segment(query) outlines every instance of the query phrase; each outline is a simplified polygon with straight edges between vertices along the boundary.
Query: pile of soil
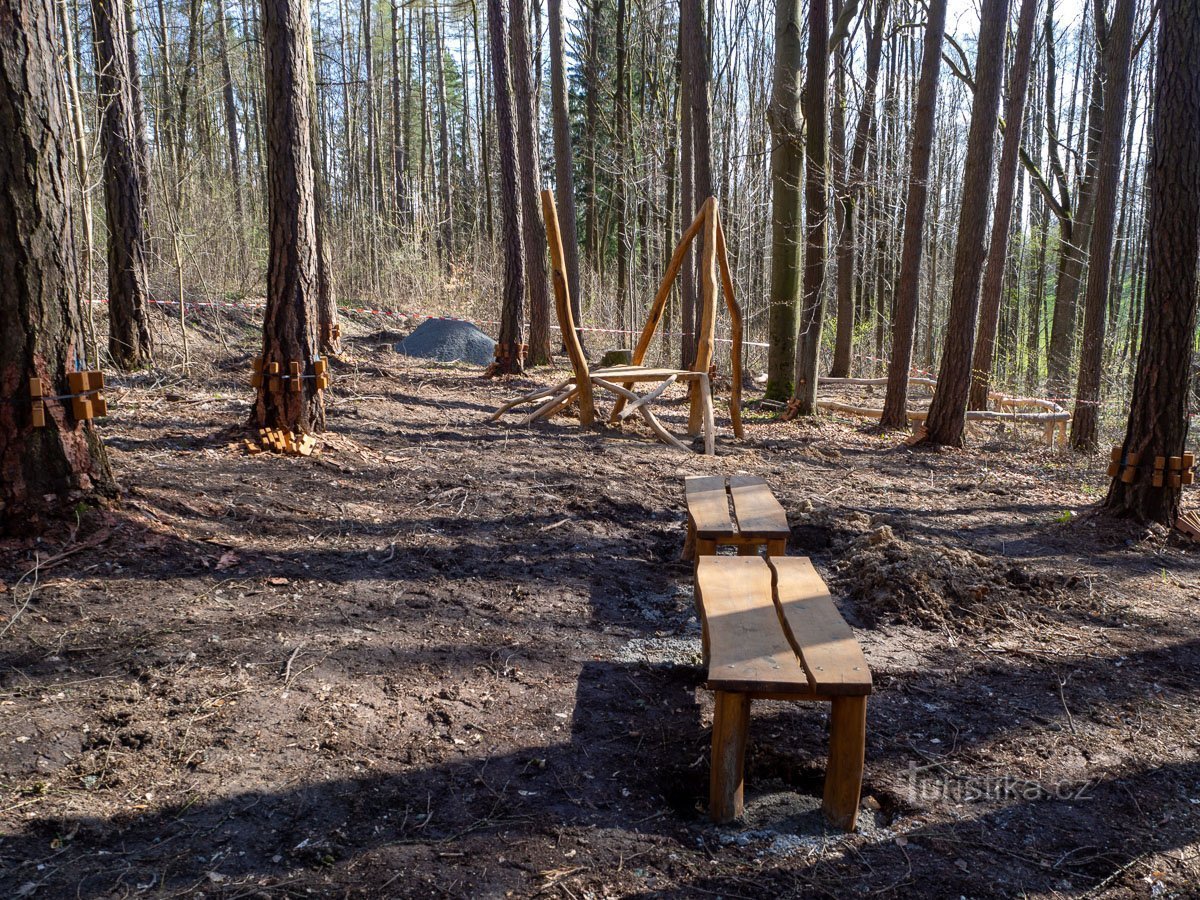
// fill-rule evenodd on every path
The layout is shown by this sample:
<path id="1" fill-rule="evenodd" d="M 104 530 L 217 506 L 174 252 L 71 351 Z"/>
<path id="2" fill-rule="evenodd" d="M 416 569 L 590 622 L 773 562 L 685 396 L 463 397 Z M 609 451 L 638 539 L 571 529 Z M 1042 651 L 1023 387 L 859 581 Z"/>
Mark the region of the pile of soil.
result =
<path id="1" fill-rule="evenodd" d="M 962 547 L 922 543 L 919 547 L 899 537 L 888 524 L 875 525 L 853 540 L 836 566 L 840 588 L 855 602 L 861 618 L 872 626 L 883 624 L 909 624 L 929 628 L 964 631 L 1007 614 L 1017 605 L 1026 619 L 1037 612 L 1029 607 L 1052 597 L 1060 586 L 1052 576 L 1031 572 L 1009 560 L 995 559 Z"/>
<path id="2" fill-rule="evenodd" d="M 496 343 L 472 323 L 460 320 L 438 318 L 427 320 L 396 345 L 396 351 L 409 356 L 445 362 L 463 362 L 487 367 L 493 361 Z"/>

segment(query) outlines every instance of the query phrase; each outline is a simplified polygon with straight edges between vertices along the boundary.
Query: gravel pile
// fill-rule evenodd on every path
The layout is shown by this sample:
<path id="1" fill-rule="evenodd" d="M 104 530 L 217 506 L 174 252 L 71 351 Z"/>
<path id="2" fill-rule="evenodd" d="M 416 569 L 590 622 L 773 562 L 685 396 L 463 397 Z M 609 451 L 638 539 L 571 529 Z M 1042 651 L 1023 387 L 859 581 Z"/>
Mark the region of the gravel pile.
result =
<path id="1" fill-rule="evenodd" d="M 486 367 L 493 362 L 496 342 L 471 323 L 463 321 L 447 319 L 428 319 L 396 345 L 396 351 L 409 356 L 445 362 L 463 362 Z"/>

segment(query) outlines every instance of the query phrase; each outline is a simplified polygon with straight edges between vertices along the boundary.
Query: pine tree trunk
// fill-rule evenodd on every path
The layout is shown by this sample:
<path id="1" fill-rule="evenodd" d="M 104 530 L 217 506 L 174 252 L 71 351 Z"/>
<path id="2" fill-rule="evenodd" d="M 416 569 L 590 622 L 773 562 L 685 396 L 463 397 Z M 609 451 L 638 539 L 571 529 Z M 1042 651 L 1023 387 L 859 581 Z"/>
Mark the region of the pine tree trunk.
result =
<path id="1" fill-rule="evenodd" d="M 794 393 L 797 415 L 810 416 L 817 412 L 816 402 L 819 359 L 824 310 L 824 286 L 828 230 L 827 173 L 827 117 L 829 6 L 827 0 L 810 0 L 809 38 L 804 106 L 806 117 L 805 227 L 806 239 Z"/>
<path id="2" fill-rule="evenodd" d="M 875 97 L 882 52 L 884 29 L 890 0 L 876 0 L 874 23 L 867 36 L 866 65 L 862 99 L 849 158 L 843 166 L 844 182 L 836 188 L 837 194 L 837 325 L 834 358 L 830 371 L 830 377 L 848 377 L 850 373 L 855 325 L 855 306 L 854 289 L 857 266 L 856 220 L 870 133 L 875 114 Z"/>
<path id="3" fill-rule="evenodd" d="M 1037 10 L 1037 0 L 1022 0 L 1015 46 L 1015 53 L 1009 76 L 1009 95 L 1005 110 L 1005 130 L 1000 157 L 995 211 L 980 303 L 979 330 L 974 353 L 968 408 L 980 411 L 987 408 L 994 354 L 995 339 L 1004 286 L 1012 213 L 1017 184 L 1016 178 Z"/>
<path id="4" fill-rule="evenodd" d="M 963 188 L 946 338 L 935 392 L 925 424 L 927 442 L 961 447 L 964 432 L 982 271 L 987 251 L 986 245 L 997 118 L 1003 78 L 1004 44 L 1007 27 L 1009 0 L 983 0 L 976 67 L 976 82 L 963 177 Z"/>
<path id="5" fill-rule="evenodd" d="M 579 253 L 572 145 L 566 70 L 566 54 L 563 30 L 562 0 L 550 0 L 548 9 L 550 45 L 552 121 L 555 158 L 555 175 L 556 201 L 564 250 L 573 319 L 576 324 L 581 346 L 584 346 Z"/>
<path id="6" fill-rule="evenodd" d="M 679 47 L 680 99 L 680 166 L 679 185 L 681 214 L 679 218 L 681 232 L 685 222 L 689 224 L 698 210 L 695 202 L 694 179 L 694 133 L 692 125 L 692 106 L 690 98 L 690 88 L 684 44 L 681 36 Z M 691 255 L 695 249 L 695 241 L 686 253 L 680 269 L 679 282 L 681 308 L 680 369 L 691 369 L 695 356 L 696 301 L 697 297 L 695 271 L 691 263 Z M 680 16 L 685 13 L 681 2 Z"/>
<path id="7" fill-rule="evenodd" d="M 1104 85 L 1103 118 L 1099 140 L 1087 282 L 1085 294 L 1084 327 L 1075 404 L 1070 439 L 1071 447 L 1078 452 L 1094 452 L 1098 446 L 1100 386 L 1104 353 L 1105 319 L 1112 262 L 1112 250 L 1121 162 L 1121 151 L 1130 77 L 1133 24 L 1135 13 L 1135 0 L 1117 0 L 1104 47 Z"/>
<path id="8" fill-rule="evenodd" d="M 328 241 L 329 215 L 328 187 L 320 152 L 322 138 L 317 103 L 314 48 L 309 41 L 309 73 L 313 79 L 309 92 L 310 112 L 309 124 L 310 134 L 310 153 L 313 175 L 313 212 L 316 261 L 316 298 L 318 329 L 318 353 L 323 356 L 336 356 L 341 353 L 339 316 Z"/>
<path id="9" fill-rule="evenodd" d="M 435 8 L 433 15 L 435 29 L 436 71 L 435 81 L 438 93 L 439 131 L 440 202 L 442 209 L 442 217 L 439 234 L 439 251 L 444 265 L 448 271 L 454 255 L 454 223 L 451 185 L 448 110 L 445 77 L 445 47 L 443 31 L 441 25 L 441 11 Z"/>
<path id="10" fill-rule="evenodd" d="M 1160 9 L 1149 175 L 1148 241 L 1144 325 L 1123 450 L 1140 454 L 1140 465 L 1132 482 L 1127 484 L 1118 477 L 1113 480 L 1104 506 L 1112 513 L 1171 525 L 1179 508 L 1180 490 L 1165 481 L 1163 487 L 1153 487 L 1151 469 L 1156 456 L 1181 456 L 1188 433 L 1188 385 L 1196 314 L 1197 260 L 1200 249 L 1200 130 L 1196 126 L 1200 114 L 1200 6 L 1191 0 L 1163 0 Z"/>
<path id="11" fill-rule="evenodd" d="M 91 0 L 96 44 L 97 82 L 102 108 L 101 137 L 104 159 L 106 215 L 108 228 L 109 352 L 114 364 L 127 371 L 150 363 L 151 351 L 147 312 L 148 301 L 144 204 L 148 187 L 137 142 L 137 128 L 131 84 L 131 65 L 123 0 Z"/>
<path id="12" fill-rule="evenodd" d="M 538 146 L 538 120 L 530 74 L 532 69 L 526 0 L 510 0 L 512 81 L 519 168 L 522 235 L 529 304 L 530 327 L 527 363 L 533 367 L 550 363 L 550 304 L 545 266 L 547 250 L 545 227 L 540 214 L 539 181 L 541 176 Z"/>
<path id="13" fill-rule="evenodd" d="M 70 208 L 68 127 L 53 0 L 0 0 L 0 130 L 5 136 L 0 145 L 0 222 L 6 237 L 0 245 L 0 394 L 7 401 L 0 404 L 0 533 L 16 535 L 39 531 L 52 517 L 89 495 L 112 495 L 116 490 L 104 448 L 90 422 L 74 420 L 70 401 L 45 401 L 45 427 L 32 427 L 29 379 L 40 376 L 53 396 L 70 393 L 66 374 L 82 367 L 84 349 L 75 250 Z"/>
<path id="14" fill-rule="evenodd" d="M 683 76 L 686 80 L 691 130 L 691 179 L 692 193 L 690 207 L 685 203 L 685 219 L 691 219 L 714 192 L 712 168 L 711 111 L 711 65 L 707 35 L 707 5 L 705 0 L 681 0 L 680 22 Z M 701 269 L 704 252 L 703 234 L 693 241 L 690 252 L 691 259 L 683 263 L 692 274 L 693 328 L 698 333 L 701 298 L 698 293 L 699 286 L 703 284 Z M 700 334 L 694 333 L 691 337 L 692 345 L 685 368 L 690 368 L 695 358 L 695 346 Z"/>
<path id="15" fill-rule="evenodd" d="M 777 0 L 775 17 L 775 52 L 772 95 L 768 114 L 772 133 L 771 170 L 772 174 L 771 259 L 768 329 L 768 377 L 765 399 L 785 402 L 793 394 L 802 262 L 802 225 L 801 188 L 804 166 L 800 102 L 803 65 L 802 24 L 799 0 Z"/>
<path id="16" fill-rule="evenodd" d="M 492 370 L 496 375 L 521 374 L 524 370 L 523 324 L 522 309 L 525 293 L 524 250 L 522 236 L 522 211 L 518 180 L 517 138 L 513 112 L 513 100 L 509 77 L 509 61 L 505 22 L 506 0 L 487 0 L 489 40 L 494 90 L 496 143 L 499 156 L 501 231 L 501 238 L 504 268 L 503 294 L 496 363 Z"/>
<path id="17" fill-rule="evenodd" d="M 893 337 L 881 426 L 894 429 L 907 428 L 907 394 L 919 300 L 921 261 L 924 245 L 924 222 L 929 190 L 929 175 L 935 125 L 939 77 L 947 7 L 947 0 L 931 0 L 924 37 L 922 66 L 918 87 L 902 241 L 901 265 L 893 311 Z"/>
<path id="18" fill-rule="evenodd" d="M 258 390 L 251 420 L 252 426 L 278 428 L 306 434 L 324 429 L 324 392 L 317 390 L 313 364 L 317 357 L 317 248 L 311 130 L 311 42 L 308 0 L 263 0 L 263 43 L 265 54 L 269 258 L 267 274 L 267 304 L 264 317 L 262 359 L 266 374 Z M 292 362 L 298 364 L 302 378 L 298 392 L 290 378 Z M 280 378 L 271 378 L 271 365 L 277 364 Z"/>
<path id="19" fill-rule="evenodd" d="M 235 90 L 228 52 L 227 25 L 224 0 L 218 0 L 216 5 L 217 32 L 221 71 L 224 110 L 229 160 L 228 158 L 230 180 L 235 192 L 235 207 L 238 219 L 239 230 L 244 233 L 245 223 L 245 214 L 241 178 L 241 164 L 240 143 L 238 134 Z"/>

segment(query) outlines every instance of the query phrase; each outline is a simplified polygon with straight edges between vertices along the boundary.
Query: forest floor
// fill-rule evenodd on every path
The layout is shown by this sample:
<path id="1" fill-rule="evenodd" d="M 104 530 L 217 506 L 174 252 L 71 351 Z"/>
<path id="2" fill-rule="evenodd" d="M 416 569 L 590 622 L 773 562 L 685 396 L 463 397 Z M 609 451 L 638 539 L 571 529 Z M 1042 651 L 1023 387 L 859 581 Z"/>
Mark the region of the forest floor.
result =
<path id="1" fill-rule="evenodd" d="M 328 448 L 317 458 L 246 456 L 236 446 L 252 392 L 246 385 L 254 321 L 229 324 L 242 350 L 193 335 L 194 375 L 114 377 L 102 433 L 124 492 L 122 501 L 38 542 L 0 544 L 0 897 L 775 897 L 1196 896 L 1200 871 L 1200 554 L 1164 534 L 1112 523 L 1089 512 L 1105 485 L 1102 463 L 1039 446 L 1036 432 L 978 431 L 968 451 L 915 451 L 846 419 L 784 424 L 751 412 L 745 442 L 734 441 L 724 418 L 715 459 L 654 444 L 638 426 L 584 433 L 566 416 L 531 428 L 485 421 L 502 399 L 553 374 L 502 384 L 463 367 L 422 365 L 384 349 L 397 336 L 354 325 L 330 398 Z M 826 830 L 819 813 L 826 740 L 826 706 L 757 702 L 752 716 L 745 821 L 719 828 L 706 819 L 711 694 L 703 688 L 689 565 L 681 561 L 685 473 L 763 474 L 790 513 L 793 554 L 811 555 L 858 634 L 873 672 L 861 824 L 853 835 Z M 677 426 L 686 413 L 679 398 L 662 408 Z"/>

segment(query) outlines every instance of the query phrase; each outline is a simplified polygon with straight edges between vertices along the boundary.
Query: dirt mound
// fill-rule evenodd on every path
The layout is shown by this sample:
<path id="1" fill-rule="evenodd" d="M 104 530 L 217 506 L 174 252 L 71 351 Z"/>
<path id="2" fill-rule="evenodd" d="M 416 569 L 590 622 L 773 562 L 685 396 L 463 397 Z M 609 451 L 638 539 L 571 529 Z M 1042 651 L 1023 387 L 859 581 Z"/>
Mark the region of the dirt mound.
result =
<path id="1" fill-rule="evenodd" d="M 896 536 L 889 525 L 881 523 L 852 540 L 836 566 L 839 584 L 856 603 L 859 614 L 871 624 L 902 623 L 931 628 L 967 629 L 988 620 L 1000 619 L 1020 605 L 1022 617 L 1030 617 L 1029 598 L 1042 599 L 1052 596 L 1057 586 L 1053 578 L 1033 573 L 1007 560 L 997 560 L 966 549 L 922 543 L 919 547 Z"/>
<path id="2" fill-rule="evenodd" d="M 428 319 L 396 345 L 396 351 L 405 355 L 444 362 L 467 362 L 475 365 L 486 366 L 493 362 L 496 343 L 472 323 L 453 319 Z"/>

